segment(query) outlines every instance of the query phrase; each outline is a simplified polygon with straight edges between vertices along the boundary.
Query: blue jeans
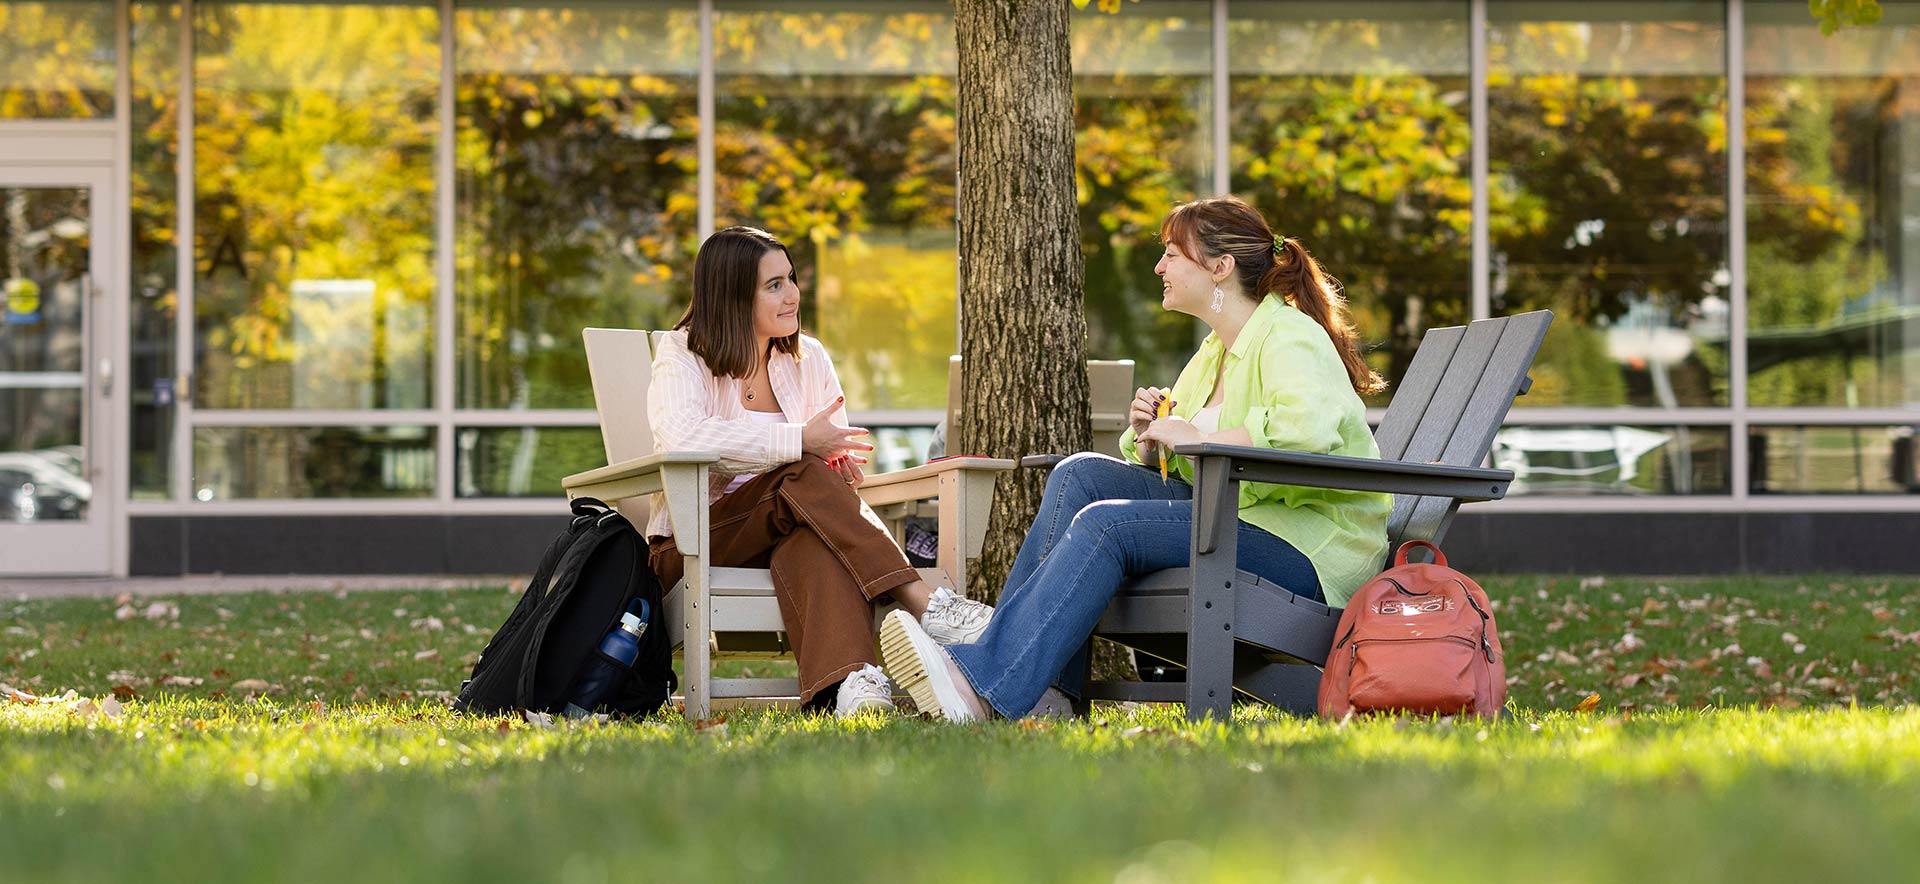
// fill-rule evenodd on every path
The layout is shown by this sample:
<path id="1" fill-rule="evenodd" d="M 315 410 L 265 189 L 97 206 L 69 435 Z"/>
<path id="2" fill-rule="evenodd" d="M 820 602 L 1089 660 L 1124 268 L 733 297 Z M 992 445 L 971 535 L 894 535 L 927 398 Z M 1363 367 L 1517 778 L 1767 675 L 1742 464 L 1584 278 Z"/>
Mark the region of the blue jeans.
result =
<path id="1" fill-rule="evenodd" d="M 1192 487 L 1179 479 L 1163 483 L 1156 471 L 1099 454 L 1085 453 L 1067 458 L 1051 472 L 1038 515 L 1023 543 L 988 628 L 977 643 L 946 648 L 976 692 L 1004 717 L 1019 718 L 1031 710 L 1050 683 L 1078 698 L 1085 667 L 1085 648 L 1097 622 L 1124 578 L 1191 565 Z M 1320 583 L 1309 559 L 1285 541 L 1259 527 L 1240 521 L 1236 566 L 1304 597 L 1323 599 Z"/>

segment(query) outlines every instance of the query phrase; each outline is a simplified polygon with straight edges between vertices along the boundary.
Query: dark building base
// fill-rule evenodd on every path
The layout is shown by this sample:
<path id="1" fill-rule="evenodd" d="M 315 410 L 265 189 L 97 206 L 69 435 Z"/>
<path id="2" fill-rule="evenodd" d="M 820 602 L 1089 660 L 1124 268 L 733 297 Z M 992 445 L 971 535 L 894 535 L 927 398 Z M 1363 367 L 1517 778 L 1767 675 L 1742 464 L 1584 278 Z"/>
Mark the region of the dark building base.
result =
<path id="1" fill-rule="evenodd" d="M 130 519 L 130 573 L 135 576 L 223 573 L 228 574 L 509 574 L 533 572 L 548 543 L 567 526 L 569 516 L 460 515 L 456 516 L 358 516 L 138 517 Z"/>
<path id="2" fill-rule="evenodd" d="M 1698 574 L 1759 573 L 1920 573 L 1920 513 L 1794 513 L 1478 514 L 1467 512 L 1457 517 L 1444 544 L 1451 562 L 1469 573 Z M 478 574 L 531 573 L 550 539 L 566 526 L 566 516 L 449 515 L 445 516 L 250 516 L 132 517 L 130 573 L 137 576 L 192 574 Z"/>

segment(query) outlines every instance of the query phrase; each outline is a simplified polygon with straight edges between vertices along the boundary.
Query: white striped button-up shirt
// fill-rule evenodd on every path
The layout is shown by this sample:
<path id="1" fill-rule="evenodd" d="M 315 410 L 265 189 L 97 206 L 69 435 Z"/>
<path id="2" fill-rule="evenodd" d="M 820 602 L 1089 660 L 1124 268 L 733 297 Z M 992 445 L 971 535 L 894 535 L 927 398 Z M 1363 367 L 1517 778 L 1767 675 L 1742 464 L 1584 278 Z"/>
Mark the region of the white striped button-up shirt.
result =
<path id="1" fill-rule="evenodd" d="M 655 451 L 691 450 L 714 451 L 722 458 L 710 470 L 709 503 L 720 498 L 734 476 L 757 474 L 801 459 L 802 429 L 806 420 L 844 395 L 825 347 L 814 337 L 802 335 L 799 358 L 775 350 L 768 360 L 769 380 L 785 422 L 760 422 L 750 417 L 742 401 L 742 379 L 715 376 L 702 358 L 688 349 L 685 329 L 670 332 L 662 338 L 653 359 L 647 404 Z M 647 536 L 671 536 L 672 528 L 663 494 L 654 494 Z M 844 404 L 834 413 L 834 423 L 847 425 Z"/>

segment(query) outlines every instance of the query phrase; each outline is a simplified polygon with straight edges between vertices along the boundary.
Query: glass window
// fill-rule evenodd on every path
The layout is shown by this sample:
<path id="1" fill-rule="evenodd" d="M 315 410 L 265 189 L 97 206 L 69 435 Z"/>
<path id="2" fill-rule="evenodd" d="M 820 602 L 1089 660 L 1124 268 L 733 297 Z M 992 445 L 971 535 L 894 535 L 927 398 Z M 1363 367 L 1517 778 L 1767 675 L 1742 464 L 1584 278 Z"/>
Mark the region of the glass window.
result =
<path id="1" fill-rule="evenodd" d="M 436 105 L 440 61 L 437 12 L 431 5 L 365 5 L 206 3 L 194 6 L 196 327 L 198 334 L 197 407 L 212 409 L 278 408 L 341 409 L 419 408 L 431 406 Z"/>
<path id="2" fill-rule="evenodd" d="M 920 0 L 799 4 L 725 3 L 715 15 L 717 225 L 750 224 L 768 229 L 788 244 L 800 275 L 803 326 L 828 346 L 853 409 L 942 409 L 947 399 L 947 359 L 957 346 L 957 248 L 954 221 L 954 37 L 950 4 Z"/>
<path id="3" fill-rule="evenodd" d="M 593 406 L 580 332 L 586 326 L 667 329 L 687 305 L 697 220 L 696 168 L 698 16 L 692 3 L 635 8 L 609 6 L 573 8 L 495 6 L 456 11 L 457 314 L 458 406 L 466 408 L 564 408 Z"/>
<path id="4" fill-rule="evenodd" d="M 1235 2 L 1229 6 L 1232 188 L 1259 207 L 1282 234 L 1298 237 L 1343 285 L 1372 364 L 1390 384 L 1370 405 L 1387 405 L 1426 329 L 1471 321 L 1471 216 L 1468 10 L 1464 2 Z"/>
<path id="5" fill-rule="evenodd" d="M 1186 0 L 1157 0 L 1147 4 L 1123 6 L 1115 15 L 1090 6 L 1070 13 L 1076 123 L 1076 170 L 1090 359 L 1135 359 L 1138 384 L 1170 385 L 1206 330 L 1192 317 L 1160 307 L 1161 284 L 1153 269 L 1163 250 L 1157 236 L 1162 217 L 1176 204 L 1212 193 L 1212 11 L 1209 3 Z"/>
<path id="6" fill-rule="evenodd" d="M 1729 449 L 1730 431 L 1725 427 L 1595 425 L 1591 426 L 1539 426 L 1508 426 L 1497 432 L 1490 456 L 1493 466 L 1516 473 L 1510 491 L 1515 495 L 1722 495 L 1731 493 Z"/>
<path id="7" fill-rule="evenodd" d="M 432 497 L 436 470 L 435 429 L 425 426 L 357 427 L 202 427 L 194 431 L 194 492 L 196 500 Z"/>
<path id="8" fill-rule="evenodd" d="M 1556 320 L 1534 366 L 1535 385 L 1519 406 L 1710 406 L 1728 403 L 1727 181 L 1724 11 L 1722 3 L 1577 1 L 1489 3 L 1489 131 L 1492 309 L 1496 315 L 1544 307 L 1556 310 Z"/>
<path id="9" fill-rule="evenodd" d="M 0 521 L 83 520 L 92 495 L 85 447 L 91 434 L 86 417 L 85 334 L 92 307 L 87 276 L 93 255 L 94 194 L 83 187 L 0 187 L 0 474 Z"/>
<path id="10" fill-rule="evenodd" d="M 563 494 L 561 481 L 565 476 L 607 465 L 600 431 L 593 427 L 543 427 L 475 428 L 461 428 L 456 435 L 456 486 L 459 497 L 549 497 Z"/>
<path id="11" fill-rule="evenodd" d="M 1757 494 L 1920 494 L 1920 468 L 1916 468 L 1916 423 L 1908 426 L 1779 426 L 1750 428 L 1751 492 Z"/>
<path id="12" fill-rule="evenodd" d="M 176 403 L 178 399 L 175 332 L 178 301 L 176 264 L 180 6 L 144 4 L 131 5 L 131 127 L 130 204 L 132 241 L 130 245 L 131 405 L 130 446 L 130 486 L 133 499 L 163 499 L 170 495 L 169 481 Z"/>
<path id="13" fill-rule="evenodd" d="M 115 4 L 109 0 L 76 0 L 72 2 L 24 2 L 0 0 L 0 119 L 76 119 L 112 117 L 113 112 L 116 53 Z"/>
<path id="14" fill-rule="evenodd" d="M 1748 239 L 1748 400 L 1757 406 L 1902 407 L 1920 400 L 1920 176 L 1920 7 L 1885 2 L 1881 23 L 1822 36 L 1803 3 L 1749 3 L 1745 51 Z"/>

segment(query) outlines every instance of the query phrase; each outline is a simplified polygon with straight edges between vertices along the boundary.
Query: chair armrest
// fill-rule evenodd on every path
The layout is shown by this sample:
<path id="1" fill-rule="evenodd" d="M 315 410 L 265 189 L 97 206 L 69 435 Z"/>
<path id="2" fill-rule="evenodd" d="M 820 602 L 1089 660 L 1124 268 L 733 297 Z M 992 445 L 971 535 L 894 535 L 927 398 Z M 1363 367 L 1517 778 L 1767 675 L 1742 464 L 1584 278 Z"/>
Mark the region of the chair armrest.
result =
<path id="1" fill-rule="evenodd" d="M 1020 468 L 1028 468 L 1051 469 L 1066 459 L 1066 455 L 1056 454 L 1032 454 L 1022 458 L 1019 463 Z"/>
<path id="2" fill-rule="evenodd" d="M 688 464 L 709 465 L 719 462 L 718 453 L 699 451 L 658 452 L 618 463 L 570 475 L 561 480 L 569 499 L 585 496 L 597 497 L 607 502 L 662 490 L 657 477 L 664 466 L 671 464 Z M 619 493 L 611 497 L 596 492 L 609 486 L 648 485 L 652 485 L 636 491 Z"/>
<path id="3" fill-rule="evenodd" d="M 1503 499 L 1514 474 L 1507 470 L 1339 456 L 1214 443 L 1190 443 L 1174 447 L 1176 453 L 1197 460 L 1201 458 L 1225 458 L 1233 481 L 1249 481 L 1357 491 L 1371 491 L 1417 496 L 1452 497 L 1464 503 Z"/>
<path id="4" fill-rule="evenodd" d="M 871 508 L 935 498 L 940 527 L 936 563 L 957 584 L 954 588 L 965 592 L 968 560 L 978 557 L 984 545 L 993 498 L 994 486 L 1000 474 L 1015 469 L 1012 460 L 969 456 L 948 458 L 904 470 L 866 477 L 859 489 L 860 496 Z"/>
<path id="5" fill-rule="evenodd" d="M 860 495 L 871 507 L 930 498 L 939 496 L 941 477 L 951 474 L 983 473 L 989 476 L 1014 469 L 1016 463 L 1007 459 L 970 456 L 956 456 L 901 470 L 865 476 L 859 488 Z"/>

